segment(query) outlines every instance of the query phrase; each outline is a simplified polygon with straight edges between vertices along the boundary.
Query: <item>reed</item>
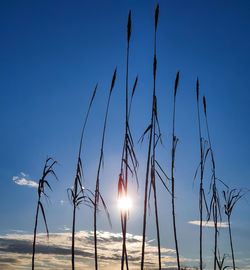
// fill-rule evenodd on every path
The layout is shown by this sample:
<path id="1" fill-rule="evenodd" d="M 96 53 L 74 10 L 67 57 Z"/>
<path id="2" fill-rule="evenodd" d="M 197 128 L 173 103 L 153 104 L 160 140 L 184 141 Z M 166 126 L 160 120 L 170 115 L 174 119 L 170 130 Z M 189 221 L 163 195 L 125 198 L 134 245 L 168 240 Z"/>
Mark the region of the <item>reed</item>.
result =
<path id="1" fill-rule="evenodd" d="M 211 141 L 208 123 L 207 113 L 206 100 L 204 95 L 203 98 L 203 105 L 205 117 L 207 134 L 208 138 L 209 147 L 207 151 L 206 150 L 205 161 L 207 157 L 210 152 L 211 161 L 212 165 L 212 172 L 210 188 L 212 187 L 212 195 L 209 208 L 209 215 L 208 219 L 210 219 L 211 213 L 213 218 L 214 224 L 214 270 L 216 270 L 216 268 L 217 262 L 216 264 L 217 252 L 218 232 L 218 218 L 222 219 L 221 218 L 220 204 L 220 200 L 218 191 L 217 186 L 217 181 L 219 180 L 216 176 L 215 165 L 214 154 L 212 146 Z M 220 182 L 224 184 L 221 180 Z"/>
<path id="2" fill-rule="evenodd" d="M 232 237 L 231 226 L 231 218 L 232 210 L 233 210 L 236 203 L 245 195 L 241 189 L 239 190 L 235 189 L 227 190 L 228 191 L 223 190 L 224 206 L 224 210 L 228 220 L 228 224 L 230 243 L 232 257 L 233 267 L 234 270 L 236 269 L 235 262 L 234 254 Z"/>
<path id="3" fill-rule="evenodd" d="M 137 84 L 138 76 L 136 77 L 130 98 L 129 102 L 128 86 L 129 66 L 129 54 L 131 33 L 132 29 L 131 20 L 131 9 L 128 14 L 127 31 L 127 48 L 126 71 L 125 96 L 126 103 L 125 106 L 125 131 L 121 162 L 121 166 L 118 183 L 118 198 L 127 197 L 128 189 L 128 172 L 130 171 L 132 175 L 135 174 L 138 186 L 137 170 L 138 162 L 134 150 L 134 144 L 130 128 L 129 121 L 132 103 L 133 98 Z M 121 219 L 122 235 L 123 237 L 122 246 L 121 269 L 124 270 L 124 260 L 126 260 L 126 266 L 127 270 L 129 269 L 128 263 L 128 259 L 126 245 L 126 235 L 127 219 L 130 212 L 121 210 Z"/>
<path id="4" fill-rule="evenodd" d="M 208 212 L 207 204 L 206 203 L 205 194 L 203 186 L 203 182 L 205 165 L 206 142 L 202 136 L 201 129 L 200 113 L 199 104 L 199 80 L 197 77 L 196 86 L 196 96 L 197 106 L 198 126 L 199 135 L 200 149 L 200 162 L 195 174 L 195 179 L 197 174 L 199 169 L 200 169 L 200 181 L 199 200 L 200 222 L 200 234 L 199 238 L 200 242 L 199 244 L 200 248 L 200 270 L 204 269 L 203 268 L 202 249 L 203 232 L 202 228 L 203 216 L 203 200 L 204 202 Z"/>
<path id="5" fill-rule="evenodd" d="M 159 5 L 157 5 L 155 12 L 155 22 L 154 43 L 154 57 L 153 74 L 153 78 L 154 84 L 153 88 L 154 93 L 153 102 L 153 127 L 152 125 L 153 131 L 153 145 L 151 163 L 151 184 L 154 195 L 154 199 L 155 217 L 157 236 L 158 258 L 158 264 L 160 270 L 161 268 L 161 259 L 160 238 L 159 220 L 158 216 L 157 195 L 156 185 L 155 181 L 156 177 L 156 148 L 157 144 L 161 137 L 160 126 L 159 127 L 157 107 L 156 86 L 156 74 L 157 66 L 156 45 L 156 36 L 157 28 L 159 13 Z M 156 129 L 158 126 L 158 135 Z"/>
<path id="6" fill-rule="evenodd" d="M 151 119 L 150 124 L 145 131 L 139 140 L 143 141 L 145 135 L 149 132 L 149 137 L 148 152 L 147 161 L 145 182 L 144 205 L 143 224 L 142 247 L 141 266 L 141 270 L 143 270 L 144 266 L 145 246 L 146 233 L 147 211 L 147 207 L 150 197 L 150 193 L 148 194 L 149 171 L 151 176 L 150 191 L 152 186 L 154 194 L 155 217 L 156 219 L 157 241 L 158 249 L 158 259 L 159 269 L 161 269 L 161 262 L 160 239 L 160 234 L 158 216 L 157 197 L 156 192 L 155 175 L 156 171 L 155 168 L 156 164 L 155 154 L 155 150 L 158 142 L 161 138 L 160 126 L 159 126 L 157 110 L 156 84 L 157 57 L 156 56 L 156 37 L 158 21 L 159 11 L 159 3 L 155 10 L 155 15 L 154 38 L 154 47 L 153 70 L 153 89 L 152 106 Z M 158 135 L 156 131 L 158 127 Z M 152 156 L 150 155 L 152 150 Z"/>
<path id="7" fill-rule="evenodd" d="M 223 254 L 223 256 L 221 257 L 219 252 L 218 251 L 218 256 L 216 256 L 216 260 L 217 264 L 219 270 L 224 270 L 229 267 L 228 265 L 224 265 L 225 261 L 228 256 L 227 254 Z"/>
<path id="8" fill-rule="evenodd" d="M 73 212 L 72 233 L 72 260 L 71 258 L 72 264 L 72 270 L 76 269 L 75 268 L 75 262 L 74 258 L 75 252 L 75 228 L 76 212 L 76 208 L 82 203 L 89 204 L 89 203 L 93 205 L 93 201 L 90 196 L 91 195 L 85 194 L 84 189 L 82 183 L 82 177 L 83 173 L 81 155 L 82 149 L 83 137 L 87 122 L 90 110 L 97 91 L 98 84 L 96 84 L 96 85 L 89 103 L 88 109 L 84 121 L 81 133 L 80 142 L 77 161 L 76 171 L 73 188 L 69 188 L 67 189 L 68 197 L 73 206 Z M 86 191 L 91 194 L 91 192 L 87 190 Z"/>
<path id="9" fill-rule="evenodd" d="M 45 164 L 43 170 L 42 178 L 39 180 L 38 189 L 38 197 L 36 215 L 35 219 L 34 234 L 33 241 L 32 260 L 32 270 L 34 270 L 35 256 L 36 239 L 37 229 L 39 210 L 40 209 L 41 210 L 47 234 L 47 237 L 49 237 L 49 232 L 48 228 L 44 209 L 43 205 L 41 201 L 41 197 L 43 196 L 47 198 L 48 198 L 47 194 L 45 192 L 45 186 L 47 186 L 52 192 L 52 189 L 47 179 L 48 176 L 50 175 L 54 176 L 57 181 L 58 179 L 54 171 L 54 166 L 57 162 L 52 159 L 50 157 L 46 159 Z"/>
<path id="10" fill-rule="evenodd" d="M 172 216 L 173 222 L 174 238 L 175 242 L 176 254 L 178 270 L 180 270 L 180 264 L 179 253 L 178 244 L 176 227 L 175 210 L 175 180 L 174 176 L 175 158 L 176 148 L 178 143 L 178 139 L 175 135 L 175 114 L 176 100 L 176 96 L 178 87 L 179 79 L 179 72 L 177 72 L 176 79 L 175 78 L 174 97 L 173 109 L 172 132 L 172 142 L 171 161 L 171 182 L 172 190 L 171 188 L 172 202 Z"/>
<path id="11" fill-rule="evenodd" d="M 103 157 L 104 145 L 105 135 L 107 120 L 108 113 L 110 102 L 112 92 L 115 84 L 116 76 L 117 69 L 115 67 L 115 70 L 113 74 L 112 80 L 109 92 L 108 99 L 106 107 L 104 123 L 102 135 L 101 147 L 99 160 L 97 172 L 96 183 L 95 191 L 94 196 L 94 239 L 95 259 L 95 269 L 97 270 L 98 268 L 98 264 L 97 243 L 97 212 L 99 205 L 99 201 L 101 198 L 101 201 L 109 221 L 109 222 L 111 226 L 111 222 L 108 210 L 104 200 L 101 194 L 99 189 L 100 179 L 100 173 L 101 165 L 103 161 Z"/>

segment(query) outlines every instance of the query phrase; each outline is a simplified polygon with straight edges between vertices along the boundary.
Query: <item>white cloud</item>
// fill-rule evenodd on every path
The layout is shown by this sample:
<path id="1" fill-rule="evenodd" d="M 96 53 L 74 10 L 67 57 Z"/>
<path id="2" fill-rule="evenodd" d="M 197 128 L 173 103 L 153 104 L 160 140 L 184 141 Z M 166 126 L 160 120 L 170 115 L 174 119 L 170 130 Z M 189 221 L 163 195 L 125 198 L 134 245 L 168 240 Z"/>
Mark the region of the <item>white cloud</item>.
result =
<path id="1" fill-rule="evenodd" d="M 17 176 L 13 176 L 12 180 L 18 185 L 27 186 L 37 188 L 38 186 L 39 185 L 35 182 L 27 179 L 27 177 L 28 175 L 22 172 L 20 173 L 21 175 L 21 177 Z"/>
<path id="2" fill-rule="evenodd" d="M 51 233 L 48 240 L 45 233 L 41 233 L 37 234 L 37 242 L 36 265 L 38 266 L 42 264 L 44 268 L 48 267 L 49 260 L 49 269 L 70 269 L 71 259 L 71 232 L 64 232 L 62 233 Z M 33 234 L 15 234 L 0 235 L 0 266 L 4 264 L 4 269 L 28 269 L 24 267 L 31 262 L 32 246 Z M 100 268 L 107 270 L 111 269 L 115 270 L 119 270 L 120 266 L 122 242 L 122 234 L 103 231 L 98 231 L 98 253 Z M 75 233 L 75 250 L 76 264 L 77 268 L 90 269 L 94 267 L 94 240 L 92 231 L 80 231 Z M 141 254 L 141 236 L 127 233 L 127 248 L 131 270 L 139 269 Z M 158 259 L 158 250 L 157 246 L 152 244 L 151 240 L 147 240 L 145 247 L 145 268 L 150 269 L 157 269 Z M 163 267 L 175 266 L 176 262 L 176 257 L 175 250 L 161 247 L 162 257 L 162 263 Z M 187 263 L 191 261 L 196 262 L 193 259 L 181 257 L 182 261 Z M 1 251 L 3 255 L 1 260 Z"/>
<path id="3" fill-rule="evenodd" d="M 203 227 L 214 227 L 214 222 L 212 221 L 203 221 L 202 224 Z M 223 228 L 224 228 L 228 227 L 228 223 L 226 222 L 218 222 L 218 227 Z M 187 223 L 194 225 L 200 226 L 200 221 L 196 220 L 194 221 L 190 221 Z"/>

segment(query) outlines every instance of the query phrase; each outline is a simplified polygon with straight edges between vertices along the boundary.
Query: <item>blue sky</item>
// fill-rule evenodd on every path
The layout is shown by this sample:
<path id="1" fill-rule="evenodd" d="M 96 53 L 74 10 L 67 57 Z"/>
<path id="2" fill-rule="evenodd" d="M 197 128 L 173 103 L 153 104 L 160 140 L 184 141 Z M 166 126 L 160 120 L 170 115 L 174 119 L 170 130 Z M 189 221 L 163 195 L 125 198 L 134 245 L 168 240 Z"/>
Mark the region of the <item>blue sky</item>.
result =
<path id="1" fill-rule="evenodd" d="M 126 26 L 128 11 L 132 9 L 132 30 L 129 75 L 130 90 L 137 73 L 139 77 L 133 105 L 130 125 L 136 142 L 149 124 L 153 81 L 152 75 L 154 15 L 156 1 L 34 1 L 13 1 L 0 2 L 0 85 L 1 89 L 0 106 L 0 150 L 0 229 L 1 241 L 31 239 L 34 222 L 37 192 L 34 187 L 16 184 L 12 179 L 24 179 L 28 181 L 38 182 L 46 156 L 51 156 L 59 162 L 56 171 L 60 182 L 52 181 L 53 193 L 49 192 L 50 202 L 45 204 L 50 231 L 55 234 L 60 232 L 65 238 L 71 227 L 72 209 L 65 190 L 73 184 L 81 128 L 91 94 L 97 81 L 99 86 L 90 116 L 84 140 L 82 157 L 85 177 L 84 186 L 94 189 L 105 106 L 113 70 L 117 65 L 117 79 L 111 100 L 104 151 L 104 167 L 101 173 L 101 189 L 110 210 L 113 225 L 111 229 L 102 211 L 98 217 L 98 230 L 119 235 L 121 231 L 117 203 L 117 187 L 124 129 L 126 38 Z M 208 118 L 215 155 L 217 176 L 232 187 L 249 189 L 250 169 L 249 165 L 250 65 L 250 3 L 246 1 L 205 1 L 191 0 L 165 1 L 161 0 L 157 40 L 158 65 L 156 87 L 158 98 L 159 117 L 165 146 L 158 149 L 157 156 L 166 171 L 170 171 L 171 124 L 174 80 L 176 72 L 180 70 L 180 82 L 177 95 L 176 114 L 176 134 L 180 141 L 176 155 L 176 198 L 177 228 L 183 265 L 196 266 L 199 252 L 198 227 L 187 223 L 199 219 L 198 208 L 198 181 L 193 186 L 193 176 L 199 161 L 199 144 L 195 92 L 195 77 L 199 76 L 201 94 L 207 97 Z M 240 268 L 250 269 L 249 196 L 247 195 L 236 207 L 232 217 L 232 227 L 237 263 Z M 136 144 L 136 151 L 139 161 L 139 172 L 140 187 L 137 193 L 135 181 L 129 187 L 134 206 L 130 215 L 128 230 L 137 240 L 142 232 L 142 205 L 146 160 L 147 140 L 142 145 Z M 159 205 L 162 246 L 166 249 L 174 249 L 169 195 L 159 186 Z M 93 215 L 90 209 L 83 207 L 78 211 L 77 231 L 88 233 L 93 229 Z M 204 228 L 204 248 L 206 266 L 210 268 L 213 228 Z M 230 253 L 226 227 L 220 229 L 220 253 Z M 153 208 L 148 219 L 147 241 L 156 239 Z M 6 269 L 12 269 L 8 261 L 17 253 L 1 249 L 0 260 Z M 209 182 L 209 168 L 206 175 L 206 189 Z M 166 267 L 174 265 L 166 257 Z M 39 232 L 44 232 L 42 221 L 39 225 Z M 151 241 L 148 245 L 155 246 L 157 241 Z M 28 260 L 21 269 L 27 269 Z"/>

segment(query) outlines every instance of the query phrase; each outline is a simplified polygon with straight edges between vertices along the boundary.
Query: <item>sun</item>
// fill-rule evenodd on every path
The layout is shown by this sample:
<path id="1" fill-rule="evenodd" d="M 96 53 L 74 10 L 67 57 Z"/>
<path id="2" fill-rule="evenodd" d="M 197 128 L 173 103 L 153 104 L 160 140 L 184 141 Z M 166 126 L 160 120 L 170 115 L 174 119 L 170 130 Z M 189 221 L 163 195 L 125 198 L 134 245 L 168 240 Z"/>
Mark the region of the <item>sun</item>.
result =
<path id="1" fill-rule="evenodd" d="M 132 200 L 127 196 L 123 196 L 119 198 L 118 201 L 118 208 L 123 212 L 129 211 L 132 207 Z"/>

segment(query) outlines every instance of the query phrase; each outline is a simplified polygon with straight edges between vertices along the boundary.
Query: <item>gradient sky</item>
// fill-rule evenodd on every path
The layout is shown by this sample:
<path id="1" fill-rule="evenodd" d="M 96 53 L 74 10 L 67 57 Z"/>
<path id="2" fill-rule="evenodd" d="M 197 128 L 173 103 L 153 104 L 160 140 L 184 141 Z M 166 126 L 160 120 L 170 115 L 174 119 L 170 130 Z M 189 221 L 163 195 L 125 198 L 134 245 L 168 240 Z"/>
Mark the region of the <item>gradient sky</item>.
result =
<path id="1" fill-rule="evenodd" d="M 117 185 L 122 147 L 124 126 L 126 42 L 126 27 L 128 11 L 132 9 L 132 29 L 129 79 L 130 89 L 137 74 L 139 78 L 133 105 L 130 126 L 136 142 L 150 122 L 152 89 L 153 83 L 152 73 L 154 13 L 157 1 L 63 1 L 17 1 L 0 1 L 0 90 L 0 126 L 0 268 L 5 269 L 29 269 L 31 245 L 37 195 L 34 182 L 38 182 L 46 157 L 51 156 L 59 162 L 56 172 L 60 181 L 50 180 L 54 193 L 48 192 L 51 201 L 45 204 L 48 224 L 52 235 L 48 244 L 43 234 L 39 234 L 41 253 L 36 257 L 41 269 L 70 269 L 70 231 L 72 220 L 72 209 L 65 190 L 73 185 L 81 128 L 91 94 L 97 81 L 99 86 L 89 119 L 84 139 L 82 159 L 85 177 L 84 186 L 94 189 L 105 106 L 113 70 L 117 65 L 117 79 L 111 100 L 104 151 L 104 167 L 101 173 L 101 190 L 109 208 L 113 225 L 111 229 L 102 210 L 98 217 L 98 228 L 100 234 L 113 250 L 103 251 L 102 269 L 119 269 L 119 248 L 121 244 L 119 212 L 117 208 Z M 216 164 L 217 176 L 233 188 L 250 188 L 249 144 L 250 132 L 249 118 L 250 112 L 250 1 L 240 1 L 161 0 L 157 40 L 158 66 L 156 88 L 158 99 L 159 118 L 165 147 L 158 147 L 157 158 L 169 174 L 170 168 L 171 124 L 174 80 L 176 72 L 181 71 L 176 107 L 176 134 L 180 141 L 176 152 L 176 201 L 177 229 L 182 265 L 199 266 L 199 227 L 188 223 L 199 219 L 198 204 L 198 181 L 193 184 L 194 173 L 199 162 L 199 143 L 195 94 L 195 80 L 199 75 L 201 95 L 206 95 L 209 123 Z M 135 181 L 131 181 L 129 188 L 134 206 L 131 211 L 127 229 L 131 236 L 130 248 L 134 262 L 130 264 L 136 269 L 140 258 L 140 236 L 142 232 L 142 210 L 147 144 L 146 139 L 142 145 L 136 144 L 135 148 L 139 162 L 139 176 L 140 186 L 137 193 Z M 249 194 L 236 207 L 232 215 L 232 226 L 237 266 L 243 269 L 250 269 L 250 233 Z M 170 196 L 158 183 L 161 238 L 165 267 L 175 266 L 174 245 L 171 218 Z M 93 216 L 92 210 L 82 206 L 77 213 L 77 231 L 85 246 L 79 239 L 78 246 L 79 251 L 77 263 L 87 269 L 93 265 L 93 248 L 92 244 Z M 148 256 L 155 262 L 156 240 L 153 206 L 148 220 L 147 235 Z M 211 268 L 213 227 L 204 227 L 204 253 L 206 268 Z M 220 253 L 230 253 L 227 228 L 221 228 L 219 238 Z M 208 190 L 210 168 L 208 167 L 205 182 Z M 40 218 L 38 231 L 44 233 L 45 229 Z"/>

